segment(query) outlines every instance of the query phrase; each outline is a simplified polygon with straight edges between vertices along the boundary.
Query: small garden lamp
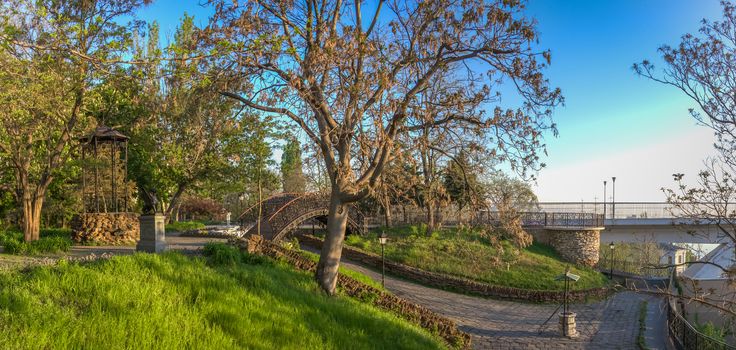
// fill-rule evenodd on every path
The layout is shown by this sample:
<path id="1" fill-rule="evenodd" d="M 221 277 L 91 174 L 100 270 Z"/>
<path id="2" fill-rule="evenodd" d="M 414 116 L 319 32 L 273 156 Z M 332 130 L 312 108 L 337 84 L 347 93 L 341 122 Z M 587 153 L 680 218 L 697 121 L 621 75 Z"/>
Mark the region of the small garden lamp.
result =
<path id="1" fill-rule="evenodd" d="M 612 241 L 609 245 L 610 251 L 611 253 L 609 261 L 610 265 L 610 268 L 609 279 L 612 279 L 613 273 L 613 259 L 615 246 L 613 242 Z"/>
<path id="2" fill-rule="evenodd" d="M 378 238 L 381 246 L 382 267 L 382 287 L 386 286 L 385 285 L 385 261 L 384 248 L 388 240 L 388 236 L 386 234 L 384 230 Z"/>

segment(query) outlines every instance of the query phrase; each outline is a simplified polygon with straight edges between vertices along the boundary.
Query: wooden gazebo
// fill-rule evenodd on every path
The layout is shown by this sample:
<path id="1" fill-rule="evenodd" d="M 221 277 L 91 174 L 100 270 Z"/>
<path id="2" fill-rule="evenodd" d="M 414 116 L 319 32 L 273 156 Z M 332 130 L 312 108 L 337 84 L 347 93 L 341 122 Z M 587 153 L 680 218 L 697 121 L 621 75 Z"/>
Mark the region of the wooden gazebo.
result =
<path id="1" fill-rule="evenodd" d="M 118 131 L 106 126 L 98 126 L 92 133 L 80 138 L 81 158 L 82 168 L 81 172 L 83 212 L 74 219 L 72 225 L 73 231 L 72 238 L 79 242 L 99 242 L 109 244 L 129 244 L 137 242 L 140 236 L 138 215 L 130 211 L 132 206 L 127 173 L 128 151 L 129 138 Z"/>
<path id="2" fill-rule="evenodd" d="M 102 213 L 115 212 L 127 212 L 129 208 L 127 177 L 128 143 L 129 137 L 107 126 L 98 126 L 92 133 L 80 138 L 82 164 L 84 165 L 82 171 L 82 189 L 84 204 L 84 212 Z M 91 182 L 87 177 L 92 177 Z"/>

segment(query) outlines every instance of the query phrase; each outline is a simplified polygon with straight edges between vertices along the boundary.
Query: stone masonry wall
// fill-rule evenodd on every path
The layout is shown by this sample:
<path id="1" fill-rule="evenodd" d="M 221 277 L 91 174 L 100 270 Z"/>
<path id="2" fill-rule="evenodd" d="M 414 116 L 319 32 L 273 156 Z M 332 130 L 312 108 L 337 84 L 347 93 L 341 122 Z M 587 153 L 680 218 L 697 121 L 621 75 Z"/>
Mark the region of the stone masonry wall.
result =
<path id="1" fill-rule="evenodd" d="M 533 290 L 493 285 L 444 274 L 427 271 L 392 261 L 386 260 L 385 265 L 386 272 L 410 280 L 429 286 L 483 296 L 496 298 L 537 302 L 561 302 L 564 298 L 564 292 L 548 290 Z M 381 269 L 381 256 L 365 252 L 355 248 L 343 245 L 342 257 L 351 260 Z M 568 297 L 571 302 L 583 302 L 589 299 L 603 299 L 609 292 L 607 288 L 595 288 L 597 289 L 577 290 L 570 291 Z M 321 249 L 323 241 L 316 237 L 308 235 L 298 235 L 297 237 L 302 245 Z"/>
<path id="2" fill-rule="evenodd" d="M 564 259 L 575 264 L 593 267 L 599 261 L 600 237 L 600 230 L 553 230 L 547 229 L 547 235 L 549 243 L 560 255 Z"/>
<path id="3" fill-rule="evenodd" d="M 71 223 L 72 229 L 72 239 L 78 242 L 93 242 L 111 244 L 132 244 L 138 241 L 140 237 L 139 216 L 135 213 L 84 213 L 75 217 Z"/>

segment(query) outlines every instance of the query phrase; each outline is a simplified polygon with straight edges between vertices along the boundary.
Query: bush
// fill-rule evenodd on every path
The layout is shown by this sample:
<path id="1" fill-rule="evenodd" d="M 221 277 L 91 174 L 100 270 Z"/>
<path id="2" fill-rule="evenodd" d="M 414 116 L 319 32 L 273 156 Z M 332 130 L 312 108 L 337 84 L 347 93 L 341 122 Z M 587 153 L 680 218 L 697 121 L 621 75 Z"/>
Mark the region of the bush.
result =
<path id="1" fill-rule="evenodd" d="M 171 231 L 186 232 L 186 231 L 202 229 L 206 226 L 204 223 L 197 221 L 181 221 L 177 222 L 168 223 L 165 228 L 167 231 Z"/>

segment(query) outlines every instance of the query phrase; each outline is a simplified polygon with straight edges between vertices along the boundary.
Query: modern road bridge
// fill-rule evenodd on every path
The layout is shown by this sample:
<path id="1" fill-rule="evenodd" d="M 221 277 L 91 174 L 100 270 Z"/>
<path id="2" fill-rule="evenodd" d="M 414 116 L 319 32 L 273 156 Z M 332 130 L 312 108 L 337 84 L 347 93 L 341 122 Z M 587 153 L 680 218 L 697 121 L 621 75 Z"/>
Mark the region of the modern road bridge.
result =
<path id="1" fill-rule="evenodd" d="M 720 243 L 725 242 L 729 239 L 716 224 L 703 220 L 682 219 L 683 214 L 671 204 L 659 202 L 620 202 L 604 204 L 600 202 L 541 202 L 538 207 L 539 212 L 569 213 L 571 214 L 606 215 L 601 226 L 606 228 L 601 232 L 601 242 L 648 242 L 671 243 Z"/>

